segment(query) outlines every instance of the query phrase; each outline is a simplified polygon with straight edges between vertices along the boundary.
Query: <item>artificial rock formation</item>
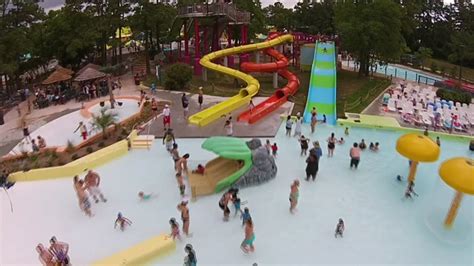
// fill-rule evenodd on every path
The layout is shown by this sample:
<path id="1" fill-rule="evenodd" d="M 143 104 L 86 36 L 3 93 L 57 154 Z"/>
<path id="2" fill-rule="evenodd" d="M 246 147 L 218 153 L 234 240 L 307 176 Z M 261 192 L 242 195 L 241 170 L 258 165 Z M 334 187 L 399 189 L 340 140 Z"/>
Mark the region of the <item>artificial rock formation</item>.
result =
<path id="1" fill-rule="evenodd" d="M 277 167 L 273 156 L 269 154 L 266 148 L 262 146 L 260 139 L 253 139 L 247 142 L 247 146 L 252 150 L 252 158 L 253 166 L 233 185 L 239 188 L 256 185 L 266 182 L 276 177 L 277 171 Z"/>

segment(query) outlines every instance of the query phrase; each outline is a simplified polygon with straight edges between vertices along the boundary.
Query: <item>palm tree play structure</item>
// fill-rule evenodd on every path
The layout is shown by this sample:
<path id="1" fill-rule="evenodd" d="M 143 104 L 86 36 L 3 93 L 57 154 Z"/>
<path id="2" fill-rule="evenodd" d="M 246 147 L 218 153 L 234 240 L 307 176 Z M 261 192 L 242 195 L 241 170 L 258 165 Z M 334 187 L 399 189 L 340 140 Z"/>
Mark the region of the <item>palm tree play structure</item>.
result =
<path id="1" fill-rule="evenodd" d="M 92 120 L 91 122 L 94 128 L 99 129 L 102 131 L 103 137 L 105 140 L 107 137 L 107 128 L 112 125 L 116 125 L 116 124 L 118 120 L 118 114 L 106 107 L 102 108 L 101 107 L 100 113 L 101 114 L 97 115 L 92 114 Z"/>
<path id="2" fill-rule="evenodd" d="M 474 160 L 469 158 L 456 157 L 445 161 L 442 163 L 439 169 L 439 174 L 444 182 L 451 187 L 456 191 L 454 199 L 453 199 L 449 210 L 444 222 L 445 227 L 448 229 L 452 228 L 459 208 L 464 194 L 474 195 Z"/>

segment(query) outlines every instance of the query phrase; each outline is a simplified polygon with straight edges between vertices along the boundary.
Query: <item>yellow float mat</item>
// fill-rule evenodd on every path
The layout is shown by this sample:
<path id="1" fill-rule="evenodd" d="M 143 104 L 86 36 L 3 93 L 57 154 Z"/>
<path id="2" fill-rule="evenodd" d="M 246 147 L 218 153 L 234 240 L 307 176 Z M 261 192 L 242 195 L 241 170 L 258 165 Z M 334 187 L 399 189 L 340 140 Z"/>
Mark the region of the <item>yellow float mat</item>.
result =
<path id="1" fill-rule="evenodd" d="M 159 256 L 175 250 L 176 246 L 175 241 L 166 234 L 162 234 L 137 244 L 127 249 L 121 251 L 111 256 L 95 262 L 91 265 L 99 266 L 100 265 L 143 265 L 149 262 Z"/>

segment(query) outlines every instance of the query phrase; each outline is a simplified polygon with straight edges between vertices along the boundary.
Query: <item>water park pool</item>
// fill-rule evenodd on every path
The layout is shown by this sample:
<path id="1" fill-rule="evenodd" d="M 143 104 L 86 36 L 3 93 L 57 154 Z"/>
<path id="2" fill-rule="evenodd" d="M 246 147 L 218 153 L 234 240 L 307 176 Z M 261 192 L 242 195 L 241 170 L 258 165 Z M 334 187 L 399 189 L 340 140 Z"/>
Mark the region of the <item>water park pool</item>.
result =
<path id="1" fill-rule="evenodd" d="M 325 143 L 316 182 L 304 182 L 305 159 L 299 156 L 299 144 L 295 138 L 285 137 L 283 126 L 272 141 L 278 143 L 279 148 L 277 160 L 278 172 L 276 179 L 264 184 L 240 190 L 241 197 L 250 211 L 255 224 L 255 253 L 247 255 L 238 248 L 244 235 L 240 219 L 231 215 L 230 222 L 224 223 L 218 204 L 221 194 L 202 197 L 189 204 L 192 237 L 177 242 L 175 251 L 155 261 L 153 265 L 182 265 L 185 245 L 190 242 L 194 247 L 199 265 L 251 265 L 256 261 L 258 265 L 371 264 L 420 264 L 473 265 L 474 197 L 465 195 L 453 229 L 448 234 L 441 225 L 455 192 L 440 180 L 437 170 L 443 160 L 456 156 L 472 157 L 467 142 L 458 142 L 441 139 L 441 155 L 436 163 L 419 164 L 415 191 L 420 195 L 412 200 L 403 199 L 406 182 L 398 183 L 394 177 L 399 174 L 406 178 L 408 171 L 408 161 L 395 151 L 395 144 L 400 133 L 369 129 L 350 128 L 350 136 L 344 136 L 342 127 L 318 126 L 315 135 L 309 134 L 309 126 L 305 125 L 302 133 L 323 144 L 331 132 L 346 139 L 346 143 L 336 147 L 333 159 L 328 157 Z M 0 193 L 2 232 L 0 264 L 38 264 L 37 254 L 34 249 L 39 242 L 46 244 L 53 234 L 60 240 L 69 243 L 71 262 L 76 265 L 86 265 L 154 236 L 170 231 L 168 221 L 170 217 L 175 217 L 181 223 L 176 206 L 180 201 L 171 158 L 157 139 L 150 150 L 135 150 L 97 169 L 102 177 L 101 187 L 109 202 L 92 205 L 93 218 L 88 218 L 79 210 L 71 178 L 43 181 L 17 183 L 9 192 L 15 211 L 11 213 L 6 193 Z M 204 139 L 177 139 L 181 154 L 190 153 L 190 167 L 216 156 L 200 148 Z M 351 143 L 362 138 L 367 142 L 381 142 L 381 150 L 377 153 L 364 150 L 358 170 L 350 171 L 348 154 Z M 290 184 L 296 177 L 301 180 L 299 209 L 293 216 L 288 212 Z M 113 223 L 119 211 L 134 223 L 123 232 L 113 229 Z M 334 229 L 339 218 L 343 218 L 346 226 L 343 238 L 334 239 Z M 139 202 L 137 195 L 139 191 L 156 193 L 158 197 L 146 202 Z"/>
<path id="2" fill-rule="evenodd" d="M 58 118 L 44 125 L 31 133 L 30 136 L 35 139 L 39 135 L 43 137 L 46 140 L 47 146 L 51 147 L 58 146 L 66 146 L 68 140 L 70 140 L 76 145 L 83 141 L 79 131 L 74 133 L 74 131 L 82 120 L 86 125 L 91 134 L 88 135 L 93 135 L 97 134 L 97 130 L 90 131 L 94 128 L 91 123 L 92 118 L 86 118 L 81 114 L 81 110 L 78 110 Z M 113 112 L 117 114 L 117 120 L 121 121 L 140 111 L 136 100 L 130 99 L 121 99 L 116 100 L 123 103 L 121 106 L 116 105 L 114 110 L 110 110 L 107 112 Z M 18 145 L 13 148 L 10 154 L 16 154 L 21 152 L 22 150 L 31 151 L 32 149 L 30 144 L 25 144 L 23 139 Z M 99 115 L 102 108 L 99 103 L 98 103 L 89 107 L 88 110 L 92 115 Z M 105 109 L 110 107 L 109 101 L 105 101 L 104 105 Z"/>
<path id="3" fill-rule="evenodd" d="M 417 71 L 410 68 L 400 66 L 396 65 L 389 64 L 386 66 L 377 66 L 376 73 L 382 74 L 390 77 L 391 76 L 402 79 L 407 80 L 424 83 L 424 84 L 433 85 L 435 81 L 441 81 L 442 79 L 438 77 L 425 72 Z M 343 65 L 355 70 L 354 61 L 343 61 Z"/>

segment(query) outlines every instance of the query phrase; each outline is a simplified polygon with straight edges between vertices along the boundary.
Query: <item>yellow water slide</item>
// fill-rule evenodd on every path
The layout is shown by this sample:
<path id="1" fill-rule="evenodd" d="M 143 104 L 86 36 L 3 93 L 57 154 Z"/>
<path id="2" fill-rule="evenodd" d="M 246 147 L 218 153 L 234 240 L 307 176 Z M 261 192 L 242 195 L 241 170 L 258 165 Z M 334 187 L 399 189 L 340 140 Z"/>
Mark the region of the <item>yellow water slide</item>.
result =
<path id="1" fill-rule="evenodd" d="M 287 42 L 293 42 L 293 35 L 287 34 L 265 42 L 234 47 L 210 53 L 201 58 L 200 63 L 205 68 L 226 74 L 242 80 L 247 83 L 246 87 L 241 89 L 238 94 L 228 99 L 209 108 L 195 114 L 189 117 L 189 123 L 200 126 L 204 126 L 219 118 L 224 115 L 249 103 L 250 99 L 258 93 L 260 86 L 258 80 L 251 76 L 240 71 L 217 64 L 213 63 L 212 61 L 218 58 L 265 49 Z"/>

